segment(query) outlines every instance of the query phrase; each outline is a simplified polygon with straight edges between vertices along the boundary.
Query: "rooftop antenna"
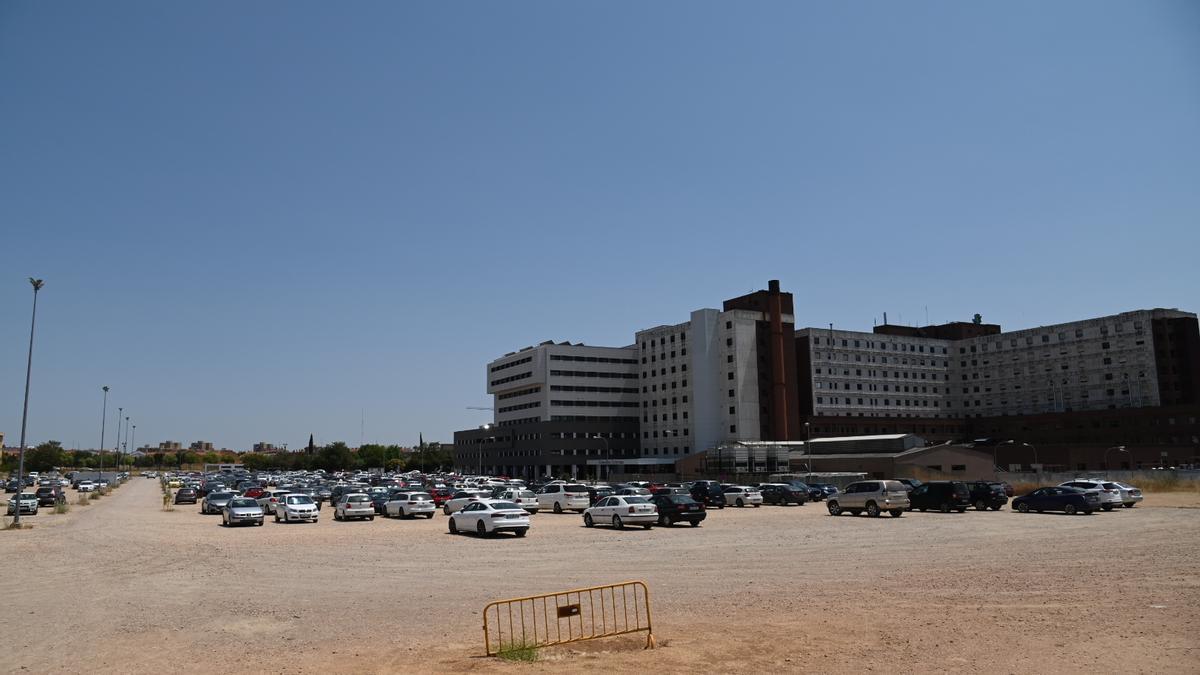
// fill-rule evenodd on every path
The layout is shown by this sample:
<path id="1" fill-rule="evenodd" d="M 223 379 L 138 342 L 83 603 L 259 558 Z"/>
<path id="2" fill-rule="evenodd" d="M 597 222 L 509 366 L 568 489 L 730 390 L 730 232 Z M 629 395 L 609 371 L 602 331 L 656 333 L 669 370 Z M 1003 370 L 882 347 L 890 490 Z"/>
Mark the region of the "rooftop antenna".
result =
<path id="1" fill-rule="evenodd" d="M 883 321 L 884 325 L 887 325 L 888 323 L 887 315 L 886 310 L 883 314 Z"/>
<path id="2" fill-rule="evenodd" d="M 929 316 L 928 305 L 925 305 L 924 310 L 925 308 L 925 324 L 929 326 Z"/>

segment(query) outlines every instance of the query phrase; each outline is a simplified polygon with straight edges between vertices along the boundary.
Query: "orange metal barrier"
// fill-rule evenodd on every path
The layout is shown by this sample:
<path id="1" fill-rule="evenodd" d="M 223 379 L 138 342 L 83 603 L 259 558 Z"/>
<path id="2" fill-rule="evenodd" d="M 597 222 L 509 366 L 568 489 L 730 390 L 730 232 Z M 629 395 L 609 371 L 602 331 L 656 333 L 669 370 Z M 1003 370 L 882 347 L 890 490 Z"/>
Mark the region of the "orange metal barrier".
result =
<path id="1" fill-rule="evenodd" d="M 543 647 L 599 638 L 642 632 L 646 632 L 646 649 L 654 648 L 648 588 L 641 580 L 491 602 L 484 607 L 483 626 L 486 652 L 490 657 L 507 650 Z"/>

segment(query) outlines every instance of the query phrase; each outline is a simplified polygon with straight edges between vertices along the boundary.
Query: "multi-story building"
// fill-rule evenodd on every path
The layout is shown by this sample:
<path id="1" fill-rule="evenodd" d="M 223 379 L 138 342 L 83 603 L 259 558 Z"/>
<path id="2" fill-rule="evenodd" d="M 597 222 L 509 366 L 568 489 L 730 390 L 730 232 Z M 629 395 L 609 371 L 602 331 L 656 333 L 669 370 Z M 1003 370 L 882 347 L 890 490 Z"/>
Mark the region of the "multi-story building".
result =
<path id="1" fill-rule="evenodd" d="M 488 364 L 487 392 L 493 396 L 494 423 L 500 427 L 540 421 L 636 422 L 639 404 L 636 350 L 631 347 L 619 348 L 548 342 L 510 353 Z"/>
<path id="2" fill-rule="evenodd" d="M 641 456 L 659 464 L 672 464 L 680 457 L 725 443 L 767 440 L 795 440 L 800 435 L 795 367 L 793 295 L 781 292 L 778 281 L 771 280 L 768 289 L 726 301 L 722 310 L 708 309 L 695 310 L 687 322 L 641 330 L 635 335 L 641 379 Z"/>

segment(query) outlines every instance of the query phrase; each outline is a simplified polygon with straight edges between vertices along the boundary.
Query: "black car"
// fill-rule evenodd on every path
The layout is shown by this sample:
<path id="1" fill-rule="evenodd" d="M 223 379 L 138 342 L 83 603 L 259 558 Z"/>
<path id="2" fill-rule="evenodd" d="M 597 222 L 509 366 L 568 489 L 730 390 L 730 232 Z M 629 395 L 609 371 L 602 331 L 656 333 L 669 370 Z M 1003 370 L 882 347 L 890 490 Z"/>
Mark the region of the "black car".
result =
<path id="1" fill-rule="evenodd" d="M 385 508 L 386 503 L 391 499 L 391 491 L 372 489 L 372 491 L 368 493 L 372 504 L 377 514 L 384 514 L 386 509 Z"/>
<path id="2" fill-rule="evenodd" d="M 920 485 L 909 492 L 911 509 L 923 511 L 930 509 L 936 509 L 944 513 L 956 510 L 961 513 L 966 511 L 967 507 L 971 504 L 970 491 L 966 483 L 961 481 L 932 481 Z"/>
<path id="3" fill-rule="evenodd" d="M 193 504 L 197 503 L 198 498 L 196 489 L 188 487 L 184 487 L 177 490 L 174 499 L 174 504 L 182 504 L 186 503 Z"/>
<path id="4" fill-rule="evenodd" d="M 1079 488 L 1060 486 L 1054 487 L 1039 488 L 1026 495 L 1015 498 L 1012 502 L 1013 509 L 1021 513 L 1051 511 L 1062 511 L 1069 515 L 1081 513 L 1090 515 L 1101 507 L 1098 495 L 1094 492 L 1090 492 Z"/>
<path id="5" fill-rule="evenodd" d="M 839 490 L 835 485 L 819 483 L 809 483 L 808 485 L 814 492 L 810 493 L 816 496 L 812 497 L 814 501 L 821 501 L 826 499 L 831 496 L 838 494 Z"/>
<path id="6" fill-rule="evenodd" d="M 617 493 L 615 489 L 611 487 L 603 487 L 587 486 L 587 490 L 589 495 L 589 504 L 594 505 L 599 500 Z"/>
<path id="7" fill-rule="evenodd" d="M 706 510 L 704 505 L 688 495 L 673 493 L 660 493 L 649 498 L 657 507 L 659 515 L 658 525 L 663 526 L 669 526 L 681 521 L 686 521 L 693 527 L 697 527 L 706 517 Z"/>
<path id="8" fill-rule="evenodd" d="M 5 493 L 17 493 L 22 486 L 21 481 L 15 479 L 8 481 L 5 485 Z"/>
<path id="9" fill-rule="evenodd" d="M 762 495 L 764 503 L 769 504 L 786 505 L 791 504 L 804 505 L 808 500 L 808 493 L 806 489 L 802 489 L 793 485 L 776 484 L 760 485 L 760 491 Z"/>
<path id="10" fill-rule="evenodd" d="M 341 496 L 348 493 L 356 493 L 365 491 L 360 486 L 354 485 L 348 485 L 342 484 L 333 487 L 330 492 L 330 497 L 329 497 L 331 505 L 335 505 Z"/>
<path id="11" fill-rule="evenodd" d="M 710 506 L 715 506 L 720 509 L 725 508 L 725 499 L 723 489 L 720 483 L 716 481 L 706 480 L 700 480 L 692 483 L 689 489 L 690 496 L 696 501 L 703 505 Z"/>
<path id="12" fill-rule="evenodd" d="M 913 478 L 898 478 L 897 481 L 905 485 L 906 489 L 910 494 L 914 489 L 920 486 L 923 482 L 917 479 Z"/>
<path id="13" fill-rule="evenodd" d="M 983 511 L 988 509 L 999 510 L 1009 501 L 1004 484 L 1000 482 L 976 481 L 968 484 L 970 495 L 970 501 L 977 510 Z"/>
<path id="14" fill-rule="evenodd" d="M 38 500 L 38 506 L 48 506 L 53 507 L 60 501 L 61 491 L 54 487 L 44 486 L 37 489 L 35 494 Z"/>

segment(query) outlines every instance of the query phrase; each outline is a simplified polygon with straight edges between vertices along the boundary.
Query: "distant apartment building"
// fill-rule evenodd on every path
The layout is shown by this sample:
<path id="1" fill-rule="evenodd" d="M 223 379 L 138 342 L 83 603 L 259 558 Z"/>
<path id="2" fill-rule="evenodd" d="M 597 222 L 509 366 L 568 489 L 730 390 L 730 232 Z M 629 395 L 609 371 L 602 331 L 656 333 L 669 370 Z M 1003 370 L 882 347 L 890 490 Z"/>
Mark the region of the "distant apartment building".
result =
<path id="1" fill-rule="evenodd" d="M 200 452 L 210 452 L 214 450 L 214 446 L 213 443 L 205 441 L 197 441 L 192 443 L 189 447 L 190 450 Z"/>
<path id="2" fill-rule="evenodd" d="M 638 387 L 637 352 L 634 348 L 597 347 L 580 344 L 545 342 L 506 355 L 488 364 L 487 392 L 493 397 L 494 423 L 501 427 L 540 421 L 636 422 L 639 404 Z"/>

